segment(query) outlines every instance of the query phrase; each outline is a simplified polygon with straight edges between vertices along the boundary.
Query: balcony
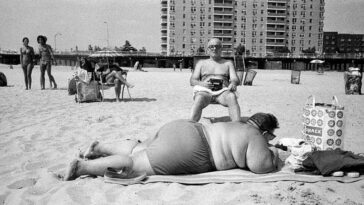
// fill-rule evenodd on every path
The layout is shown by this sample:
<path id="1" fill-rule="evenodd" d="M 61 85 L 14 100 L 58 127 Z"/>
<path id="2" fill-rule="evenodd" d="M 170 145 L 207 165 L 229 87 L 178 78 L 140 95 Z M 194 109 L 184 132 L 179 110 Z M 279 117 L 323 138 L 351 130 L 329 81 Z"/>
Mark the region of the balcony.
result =
<path id="1" fill-rule="evenodd" d="M 268 9 L 277 10 L 286 10 L 287 9 L 286 6 L 276 6 L 268 5 Z"/>
<path id="2" fill-rule="evenodd" d="M 273 20 L 269 19 L 268 18 L 267 23 L 274 24 L 286 24 L 286 21 L 284 20 Z"/>
<path id="3" fill-rule="evenodd" d="M 232 22 L 233 20 L 233 18 L 224 18 L 214 17 L 213 20 L 214 22 L 218 22 L 216 21 L 221 22 Z"/>
<path id="4" fill-rule="evenodd" d="M 283 43 L 277 42 L 266 42 L 266 46 L 285 46 L 284 41 Z"/>
<path id="5" fill-rule="evenodd" d="M 267 34 L 267 38 L 274 38 L 285 39 L 285 35 L 275 35 Z"/>
<path id="6" fill-rule="evenodd" d="M 214 33 L 213 35 L 216 37 L 233 37 L 233 34 L 231 33 Z"/>
<path id="7" fill-rule="evenodd" d="M 233 11 L 222 11 L 216 10 L 215 9 L 214 14 L 223 15 L 234 15 Z"/>
<path id="8" fill-rule="evenodd" d="M 233 8 L 234 6 L 234 4 L 232 3 L 214 3 L 213 7 L 216 8 L 216 7 L 229 8 Z"/>
<path id="9" fill-rule="evenodd" d="M 268 0 L 268 3 L 274 3 L 272 2 L 279 3 L 285 3 L 288 1 L 286 0 Z"/>
<path id="10" fill-rule="evenodd" d="M 231 26 L 214 26 L 214 29 L 217 30 L 233 30 L 233 27 Z"/>
<path id="11" fill-rule="evenodd" d="M 269 31 L 285 31 L 285 28 L 283 27 L 269 27 L 268 25 L 267 29 L 267 33 Z"/>
<path id="12" fill-rule="evenodd" d="M 274 16 L 277 17 L 286 17 L 287 16 L 286 12 L 277 12 L 273 10 L 268 10 L 267 15 L 268 13 L 268 17 Z"/>

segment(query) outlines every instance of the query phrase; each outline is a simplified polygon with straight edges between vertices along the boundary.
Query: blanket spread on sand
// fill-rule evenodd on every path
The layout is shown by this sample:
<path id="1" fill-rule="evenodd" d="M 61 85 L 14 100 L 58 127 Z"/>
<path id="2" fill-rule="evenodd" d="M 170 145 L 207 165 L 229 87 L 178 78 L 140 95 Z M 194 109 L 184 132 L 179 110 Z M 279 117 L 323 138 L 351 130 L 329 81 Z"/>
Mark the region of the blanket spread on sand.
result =
<path id="1" fill-rule="evenodd" d="M 357 178 L 346 177 L 324 177 L 319 175 L 296 174 L 291 171 L 287 171 L 283 170 L 275 173 L 263 174 L 255 174 L 249 171 L 238 169 L 234 169 L 232 170 L 222 171 L 218 171 L 200 174 L 188 175 L 159 175 L 149 176 L 139 183 L 145 184 L 158 182 L 175 183 L 194 185 L 199 185 L 213 183 L 237 183 L 250 182 L 263 183 L 267 182 L 288 181 L 296 181 L 309 183 L 329 181 L 336 181 L 344 183 L 350 183 L 358 181 L 364 179 L 364 175 Z M 113 183 L 118 184 L 118 180 L 112 181 L 112 180 L 107 183 Z"/>
<path id="2" fill-rule="evenodd" d="M 190 175 L 166 175 L 164 176 L 160 175 L 150 176 L 145 179 L 142 183 L 164 182 L 172 182 L 184 184 L 198 184 L 219 183 L 223 183 L 230 182 L 234 183 L 251 182 L 259 182 L 263 183 L 265 182 L 288 181 L 297 181 L 311 183 L 322 181 L 336 181 L 344 183 L 349 183 L 357 181 L 364 179 L 364 175 L 357 178 L 346 177 L 324 177 L 319 175 L 296 174 L 289 171 L 280 171 L 275 173 L 263 174 L 255 174 L 249 171 L 238 169 L 234 169 L 232 170 L 222 171 L 218 171 L 200 174 Z"/>

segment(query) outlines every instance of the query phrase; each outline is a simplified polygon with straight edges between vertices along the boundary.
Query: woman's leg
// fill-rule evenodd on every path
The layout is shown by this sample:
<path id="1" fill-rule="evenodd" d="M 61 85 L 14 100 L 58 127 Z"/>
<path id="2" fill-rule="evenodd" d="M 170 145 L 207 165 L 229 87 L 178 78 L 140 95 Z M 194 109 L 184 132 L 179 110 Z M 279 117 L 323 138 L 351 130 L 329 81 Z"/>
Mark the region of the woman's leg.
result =
<path id="1" fill-rule="evenodd" d="M 30 63 L 30 64 L 27 65 L 27 71 L 26 69 L 27 75 L 26 73 L 27 77 L 28 84 L 27 84 L 29 89 L 31 89 L 32 80 L 31 76 L 33 68 L 34 68 L 34 65 Z"/>
<path id="2" fill-rule="evenodd" d="M 53 88 L 57 88 L 57 85 L 54 78 L 51 73 L 51 62 L 48 62 L 47 65 L 47 73 L 49 78 L 50 84 L 51 89 L 52 87 L 52 82 L 53 84 Z"/>
<path id="3" fill-rule="evenodd" d="M 29 64 L 27 65 L 22 65 L 23 75 L 24 73 L 24 78 L 25 82 L 26 90 L 28 90 L 28 85 L 27 72 L 27 68 Z"/>
<path id="4" fill-rule="evenodd" d="M 112 155 L 114 156 L 110 156 L 88 161 L 74 160 L 71 162 L 65 175 L 64 178 L 65 181 L 73 180 L 80 176 L 85 175 L 103 176 L 108 167 L 110 167 L 116 170 L 123 170 L 123 171 L 126 175 L 132 171 L 133 166 L 133 162 L 132 158 L 126 155 Z"/>
<path id="5" fill-rule="evenodd" d="M 41 89 L 44 90 L 45 88 L 45 75 L 46 65 L 42 63 L 40 63 L 40 81 Z"/>
<path id="6" fill-rule="evenodd" d="M 83 154 L 80 154 L 80 157 L 89 159 L 107 156 L 114 155 L 130 155 L 135 147 L 139 144 L 140 144 L 140 141 L 136 140 L 123 140 L 121 141 L 114 142 L 108 143 L 101 143 L 97 141 L 92 142 L 90 145 Z"/>
<path id="7" fill-rule="evenodd" d="M 115 79 L 114 82 L 115 87 L 114 85 L 114 87 L 116 99 L 117 102 L 120 102 L 121 84 L 122 85 L 120 80 L 119 79 Z"/>
<path id="8" fill-rule="evenodd" d="M 119 80 L 128 87 L 131 88 L 135 86 L 127 82 L 125 78 L 122 76 L 122 72 L 120 71 L 113 71 L 107 75 L 106 78 L 106 79 L 108 82 L 113 81 L 114 81 L 114 77 L 115 78 Z"/>

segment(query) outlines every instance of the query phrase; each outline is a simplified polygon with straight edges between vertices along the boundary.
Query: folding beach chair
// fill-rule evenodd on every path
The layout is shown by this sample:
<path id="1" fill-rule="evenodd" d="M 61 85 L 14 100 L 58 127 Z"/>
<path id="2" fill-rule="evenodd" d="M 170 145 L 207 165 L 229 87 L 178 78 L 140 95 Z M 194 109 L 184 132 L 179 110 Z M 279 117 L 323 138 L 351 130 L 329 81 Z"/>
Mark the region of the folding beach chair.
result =
<path id="1" fill-rule="evenodd" d="M 115 86 L 115 84 L 111 84 L 106 82 L 103 82 L 102 78 L 100 81 L 101 86 L 102 98 L 102 102 L 104 99 L 104 90 L 108 89 Z M 124 84 L 122 84 L 121 99 L 122 101 L 124 98 L 124 92 L 126 86 L 126 88 L 130 99 L 132 102 L 132 99 L 129 88 Z M 127 79 L 127 77 L 128 71 L 126 70 L 125 69 L 122 73 L 123 78 Z"/>
<path id="2" fill-rule="evenodd" d="M 235 57 L 234 55 L 234 60 L 235 64 L 236 72 L 239 79 L 239 84 L 237 85 L 242 85 L 242 82 L 244 78 L 245 64 L 244 58 L 240 55 L 236 55 Z"/>
<path id="3" fill-rule="evenodd" d="M 251 86 L 255 77 L 257 73 L 256 71 L 252 70 L 248 70 L 248 71 L 245 76 L 245 78 L 243 84 L 243 85 L 247 85 Z"/>

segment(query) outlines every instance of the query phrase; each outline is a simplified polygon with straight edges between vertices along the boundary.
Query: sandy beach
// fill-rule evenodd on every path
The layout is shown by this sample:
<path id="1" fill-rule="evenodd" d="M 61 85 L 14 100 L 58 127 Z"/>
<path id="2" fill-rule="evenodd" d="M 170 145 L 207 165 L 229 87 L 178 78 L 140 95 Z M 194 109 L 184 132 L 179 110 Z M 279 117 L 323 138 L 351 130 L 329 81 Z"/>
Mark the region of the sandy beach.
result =
<path id="1" fill-rule="evenodd" d="M 111 142 L 128 138 L 143 140 L 152 135 L 164 124 L 175 119 L 188 119 L 192 102 L 192 89 L 189 84 L 191 72 L 188 68 L 182 71 L 170 69 L 144 68 L 147 72 L 129 72 L 127 80 L 136 86 L 130 90 L 133 101 L 127 99 L 119 103 L 115 101 L 114 89 L 105 90 L 105 102 L 75 104 L 74 97 L 67 94 L 67 79 L 71 77 L 73 71 L 71 67 L 61 66 L 53 66 L 52 71 L 59 88 L 55 90 L 49 89 L 49 81 L 46 75 L 46 90 L 40 90 L 39 75 L 39 66 L 35 67 L 32 74 L 33 80 L 32 90 L 25 90 L 23 73 L 19 65 L 15 65 L 13 70 L 7 65 L 0 65 L 0 69 L 7 77 L 9 87 L 0 87 L 0 204 L 353 204 L 364 204 L 364 180 L 352 183 L 327 182 L 309 183 L 287 181 L 264 183 L 231 183 L 198 185 L 184 185 L 176 183 L 158 183 L 124 186 L 104 183 L 102 177 L 78 179 L 70 182 L 59 181 L 52 173 L 63 173 L 80 148 L 86 147 L 91 141 L 98 140 L 105 142 Z M 287 137 L 300 138 L 302 127 L 302 109 L 309 95 L 314 95 L 318 101 L 330 103 L 333 96 L 337 96 L 341 105 L 345 106 L 346 123 L 345 134 L 345 149 L 357 153 L 364 153 L 364 95 L 345 95 L 343 72 L 325 72 L 322 76 L 312 71 L 304 71 L 301 75 L 301 85 L 290 84 L 291 71 L 285 70 L 258 70 L 253 86 L 238 86 L 239 100 L 243 116 L 249 116 L 257 112 L 268 112 L 277 116 L 281 127 L 276 131 L 277 137 L 274 141 Z M 227 108 L 217 105 L 211 105 L 203 111 L 203 117 L 219 117 L 228 116 Z"/>

